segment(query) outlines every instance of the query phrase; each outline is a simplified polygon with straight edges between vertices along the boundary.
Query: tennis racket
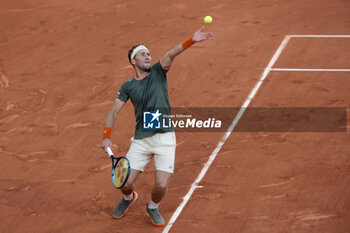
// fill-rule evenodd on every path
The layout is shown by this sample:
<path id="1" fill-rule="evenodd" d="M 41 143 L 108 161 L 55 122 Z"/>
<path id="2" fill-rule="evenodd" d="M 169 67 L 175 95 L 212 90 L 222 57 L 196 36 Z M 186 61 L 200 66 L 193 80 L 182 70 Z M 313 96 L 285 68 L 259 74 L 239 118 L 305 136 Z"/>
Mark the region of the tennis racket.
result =
<path id="1" fill-rule="evenodd" d="M 128 180 L 130 172 L 130 164 L 129 160 L 125 157 L 115 157 L 111 149 L 108 147 L 106 150 L 112 161 L 112 182 L 115 188 L 118 189 L 122 188 Z M 115 162 L 113 161 L 116 160 Z"/>

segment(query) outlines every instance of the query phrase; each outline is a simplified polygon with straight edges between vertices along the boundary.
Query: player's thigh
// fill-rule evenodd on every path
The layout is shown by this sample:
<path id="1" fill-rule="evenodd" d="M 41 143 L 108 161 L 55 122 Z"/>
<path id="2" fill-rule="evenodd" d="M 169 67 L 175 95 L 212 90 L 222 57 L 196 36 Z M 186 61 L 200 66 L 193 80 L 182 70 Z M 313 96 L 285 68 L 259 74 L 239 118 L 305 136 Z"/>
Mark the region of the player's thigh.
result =
<path id="1" fill-rule="evenodd" d="M 164 188 L 168 187 L 168 185 L 170 181 L 170 179 L 172 175 L 173 174 L 165 171 L 157 170 L 156 169 L 155 181 L 155 185 L 159 187 L 164 187 Z"/>
<path id="2" fill-rule="evenodd" d="M 136 180 L 138 176 L 141 172 L 140 170 L 131 169 L 130 172 L 129 177 L 127 181 L 126 186 L 132 186 Z"/>
<path id="3" fill-rule="evenodd" d="M 132 139 L 131 141 L 131 145 L 128 152 L 126 157 L 128 158 L 130 163 L 131 169 L 136 170 L 143 172 L 145 167 L 150 161 L 152 157 L 152 152 L 150 146 L 142 139 Z"/>
<path id="4" fill-rule="evenodd" d="M 154 155 L 154 159 L 156 170 L 165 171 L 163 172 L 173 173 L 174 171 L 175 160 L 176 140 L 175 133 L 173 132 L 168 132 L 170 133 L 159 134 L 158 133 L 156 138 L 155 136 L 153 141 L 154 149 L 153 147 Z"/>

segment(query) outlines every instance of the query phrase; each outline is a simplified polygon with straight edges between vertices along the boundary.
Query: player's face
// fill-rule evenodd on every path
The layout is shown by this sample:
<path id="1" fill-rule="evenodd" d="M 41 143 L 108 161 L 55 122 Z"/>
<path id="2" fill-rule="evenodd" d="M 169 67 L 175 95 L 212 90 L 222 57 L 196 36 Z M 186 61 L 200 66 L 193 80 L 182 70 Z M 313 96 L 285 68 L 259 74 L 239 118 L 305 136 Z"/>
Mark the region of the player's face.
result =
<path id="1" fill-rule="evenodd" d="M 151 57 L 150 52 L 146 49 L 142 49 L 136 54 L 134 60 L 135 58 L 136 63 L 135 65 L 140 69 L 145 71 L 149 71 L 151 67 Z"/>

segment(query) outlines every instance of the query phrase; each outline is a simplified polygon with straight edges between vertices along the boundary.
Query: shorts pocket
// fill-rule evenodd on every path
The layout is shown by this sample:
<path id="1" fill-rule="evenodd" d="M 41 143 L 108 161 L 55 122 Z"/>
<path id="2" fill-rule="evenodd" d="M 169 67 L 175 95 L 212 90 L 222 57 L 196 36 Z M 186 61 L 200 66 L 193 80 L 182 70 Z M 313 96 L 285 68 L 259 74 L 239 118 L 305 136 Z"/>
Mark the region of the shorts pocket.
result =
<path id="1" fill-rule="evenodd" d="M 159 140 L 159 144 L 162 146 L 166 146 L 175 147 L 176 145 L 176 137 L 174 132 L 168 132 L 170 133 L 165 133 L 161 135 L 160 134 Z"/>

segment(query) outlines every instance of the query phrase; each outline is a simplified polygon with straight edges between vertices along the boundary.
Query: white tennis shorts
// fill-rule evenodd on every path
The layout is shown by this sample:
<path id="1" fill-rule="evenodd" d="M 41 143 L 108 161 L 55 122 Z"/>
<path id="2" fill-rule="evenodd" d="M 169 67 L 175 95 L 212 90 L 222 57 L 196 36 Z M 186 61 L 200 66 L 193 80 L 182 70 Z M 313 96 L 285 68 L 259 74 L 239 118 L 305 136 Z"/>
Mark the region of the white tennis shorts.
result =
<path id="1" fill-rule="evenodd" d="M 137 170 L 144 172 L 144 169 L 153 157 L 156 169 L 157 170 L 166 171 L 164 172 L 174 173 L 175 156 L 176 140 L 175 132 L 169 132 L 165 133 L 158 133 L 146 138 L 138 139 L 131 138 L 131 145 L 127 154 L 127 158 L 129 159 L 131 168 Z"/>

